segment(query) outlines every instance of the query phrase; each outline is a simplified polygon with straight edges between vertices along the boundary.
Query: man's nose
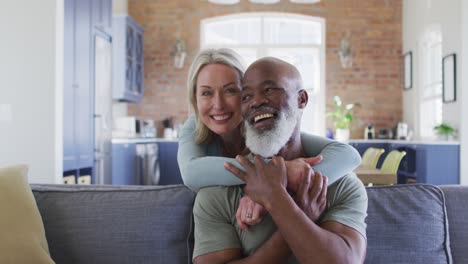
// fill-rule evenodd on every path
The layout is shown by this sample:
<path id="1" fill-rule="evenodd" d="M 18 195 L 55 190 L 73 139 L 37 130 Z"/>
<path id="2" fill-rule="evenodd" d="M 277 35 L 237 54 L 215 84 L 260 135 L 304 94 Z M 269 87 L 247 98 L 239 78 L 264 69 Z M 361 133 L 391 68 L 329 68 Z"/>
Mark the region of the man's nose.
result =
<path id="1" fill-rule="evenodd" d="M 253 98 L 252 98 L 250 107 L 255 108 L 268 104 L 268 99 L 263 95 L 259 93 L 257 93 L 253 95 Z"/>

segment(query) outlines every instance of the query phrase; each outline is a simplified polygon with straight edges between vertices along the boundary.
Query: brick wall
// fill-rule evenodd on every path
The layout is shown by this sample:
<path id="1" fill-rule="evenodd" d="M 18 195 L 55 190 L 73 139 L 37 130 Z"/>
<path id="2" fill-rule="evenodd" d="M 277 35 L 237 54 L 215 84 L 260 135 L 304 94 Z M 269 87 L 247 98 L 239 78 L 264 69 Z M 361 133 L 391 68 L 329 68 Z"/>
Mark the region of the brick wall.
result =
<path id="1" fill-rule="evenodd" d="M 183 122 L 188 114 L 188 104 L 185 84 L 189 65 L 199 49 L 199 27 L 201 19 L 242 12 L 284 12 L 323 17 L 326 21 L 326 91 L 327 109 L 332 106 L 333 95 L 339 95 L 344 102 L 360 102 L 363 106 L 357 110 L 357 120 L 352 129 L 352 138 L 362 138 L 364 126 L 371 123 L 378 127 L 393 127 L 402 117 L 402 69 L 401 65 L 402 43 L 402 0 L 323 0 L 318 4 L 310 5 L 294 4 L 284 0 L 277 4 L 271 5 L 252 4 L 246 0 L 242 0 L 240 4 L 229 6 L 211 4 L 206 0 L 129 0 L 129 14 L 145 29 L 145 95 L 140 105 L 130 104 L 127 112 L 131 115 L 160 120 L 172 115 L 176 121 Z M 339 63 L 338 50 L 341 39 L 348 31 L 352 32 L 351 41 L 355 58 L 353 68 L 344 70 Z M 171 51 L 177 37 L 181 37 L 186 41 L 188 56 L 183 69 L 175 69 L 172 65 Z M 333 127 L 328 120 L 327 127 Z"/>

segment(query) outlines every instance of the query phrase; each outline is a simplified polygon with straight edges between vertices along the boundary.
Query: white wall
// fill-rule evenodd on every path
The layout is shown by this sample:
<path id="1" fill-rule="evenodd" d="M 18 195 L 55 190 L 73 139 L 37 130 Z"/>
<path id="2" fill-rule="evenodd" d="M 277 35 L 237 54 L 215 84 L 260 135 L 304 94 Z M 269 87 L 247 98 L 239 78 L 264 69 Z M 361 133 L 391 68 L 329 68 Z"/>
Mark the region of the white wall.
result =
<path id="1" fill-rule="evenodd" d="M 442 47 L 442 54 L 443 56 L 453 53 L 457 53 L 457 101 L 453 103 L 443 104 L 443 121 L 452 125 L 460 131 L 460 139 L 462 146 L 467 144 L 466 137 L 468 132 L 466 126 L 467 121 L 462 120 L 462 102 L 468 103 L 467 94 L 463 99 L 461 95 L 462 86 L 467 86 L 462 83 L 462 60 L 463 52 L 462 47 L 467 47 L 465 52 L 468 52 L 467 40 L 463 46 L 462 43 L 463 34 L 466 38 L 468 28 L 466 25 L 468 12 L 462 15 L 462 4 L 467 5 L 466 0 L 403 0 L 403 53 L 413 51 L 413 89 L 404 92 L 403 97 L 404 121 L 408 123 L 415 131 L 416 136 L 420 134 L 417 128 L 418 121 L 420 117 L 418 111 L 419 85 L 419 71 L 418 62 L 420 58 L 419 53 L 419 40 L 429 25 L 437 24 L 441 25 L 443 42 Z M 467 175 L 461 178 L 462 183 L 468 184 L 468 175 L 467 166 L 462 166 L 461 175 Z M 468 152 L 465 148 L 461 155 L 461 160 L 467 156 Z M 466 26 L 462 29 L 462 17 Z M 468 80 L 465 76 L 463 82 L 468 84 Z"/>
<path id="2" fill-rule="evenodd" d="M 63 53 L 57 43 L 61 44 L 64 40 L 58 41 L 56 21 L 61 12 L 63 17 L 63 4 L 59 1 L 39 1 L 18 0 L 14 1 L 3 1 L 0 11 L 0 30 L 2 37 L 0 44 L 0 73 L 1 77 L 0 92 L 0 106 L 3 110 L 4 115 L 0 120 L 0 166 L 4 166 L 21 163 L 29 165 L 29 181 L 33 183 L 57 183 L 60 179 L 62 167 L 62 120 L 61 87 L 56 84 L 63 84 L 60 73 L 56 74 L 56 68 L 62 68 L 58 63 L 64 60 L 56 55 Z"/>
<path id="3" fill-rule="evenodd" d="M 468 185 L 468 165 L 467 161 L 468 157 L 468 118 L 462 119 L 462 112 L 464 115 L 468 114 L 468 46 L 468 1 L 463 0 L 461 8 L 461 20 L 462 26 L 461 30 L 462 46 L 464 48 L 461 53 L 460 60 L 459 74 L 461 77 L 461 84 L 458 89 L 461 107 L 461 112 L 459 115 L 461 121 L 460 123 L 460 127 L 461 157 L 461 184 Z M 462 101 L 465 104 L 461 104 Z M 463 160 L 466 162 L 462 162 Z"/>

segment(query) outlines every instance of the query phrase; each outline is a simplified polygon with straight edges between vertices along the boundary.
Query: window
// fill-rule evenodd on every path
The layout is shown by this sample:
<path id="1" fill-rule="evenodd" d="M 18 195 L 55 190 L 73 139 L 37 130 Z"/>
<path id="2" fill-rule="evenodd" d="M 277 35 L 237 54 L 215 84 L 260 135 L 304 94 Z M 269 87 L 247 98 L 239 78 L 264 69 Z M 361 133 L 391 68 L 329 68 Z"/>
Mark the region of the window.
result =
<path id="1" fill-rule="evenodd" d="M 421 59 L 420 63 L 421 67 L 421 75 L 419 121 L 420 138 L 435 138 L 433 127 L 442 122 L 442 36 L 440 26 L 432 26 L 426 30 L 426 31 L 422 37 L 421 42 Z"/>
<path id="2" fill-rule="evenodd" d="M 282 59 L 296 66 L 300 72 L 303 80 L 304 86 L 309 96 L 309 102 L 303 113 L 301 130 L 305 132 L 320 135 L 324 135 L 325 83 L 324 71 L 325 51 L 324 35 L 325 27 L 324 20 L 316 17 L 278 13 L 246 13 L 205 19 L 201 23 L 201 48 L 231 48 L 240 54 L 248 65 L 259 58 L 270 56 Z"/>

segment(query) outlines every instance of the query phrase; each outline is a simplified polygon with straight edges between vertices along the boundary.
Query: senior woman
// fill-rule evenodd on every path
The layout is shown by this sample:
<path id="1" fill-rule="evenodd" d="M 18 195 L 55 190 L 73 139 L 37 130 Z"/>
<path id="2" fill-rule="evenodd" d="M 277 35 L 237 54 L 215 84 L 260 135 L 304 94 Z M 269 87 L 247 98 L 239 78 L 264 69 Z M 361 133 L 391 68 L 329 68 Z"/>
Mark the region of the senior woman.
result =
<path id="1" fill-rule="evenodd" d="M 195 58 L 189 70 L 187 85 L 189 100 L 194 112 L 185 123 L 180 133 L 178 153 L 178 162 L 184 184 L 196 192 L 203 187 L 219 185 L 227 186 L 243 184 L 243 182 L 229 172 L 224 169 L 224 163 L 229 162 L 241 167 L 233 158 L 239 154 L 246 154 L 245 143 L 242 134 L 241 93 L 241 85 L 243 74 L 245 70 L 242 60 L 238 54 L 228 49 L 208 49 L 200 52 Z M 305 153 L 309 158 L 303 160 L 314 166 L 312 168 L 328 177 L 328 184 L 332 183 L 337 179 L 355 169 L 360 163 L 360 157 L 356 150 L 348 145 L 324 138 L 302 133 L 301 137 Z M 288 172 L 292 169 L 287 162 Z M 253 204 L 249 202 L 250 209 Z"/>

